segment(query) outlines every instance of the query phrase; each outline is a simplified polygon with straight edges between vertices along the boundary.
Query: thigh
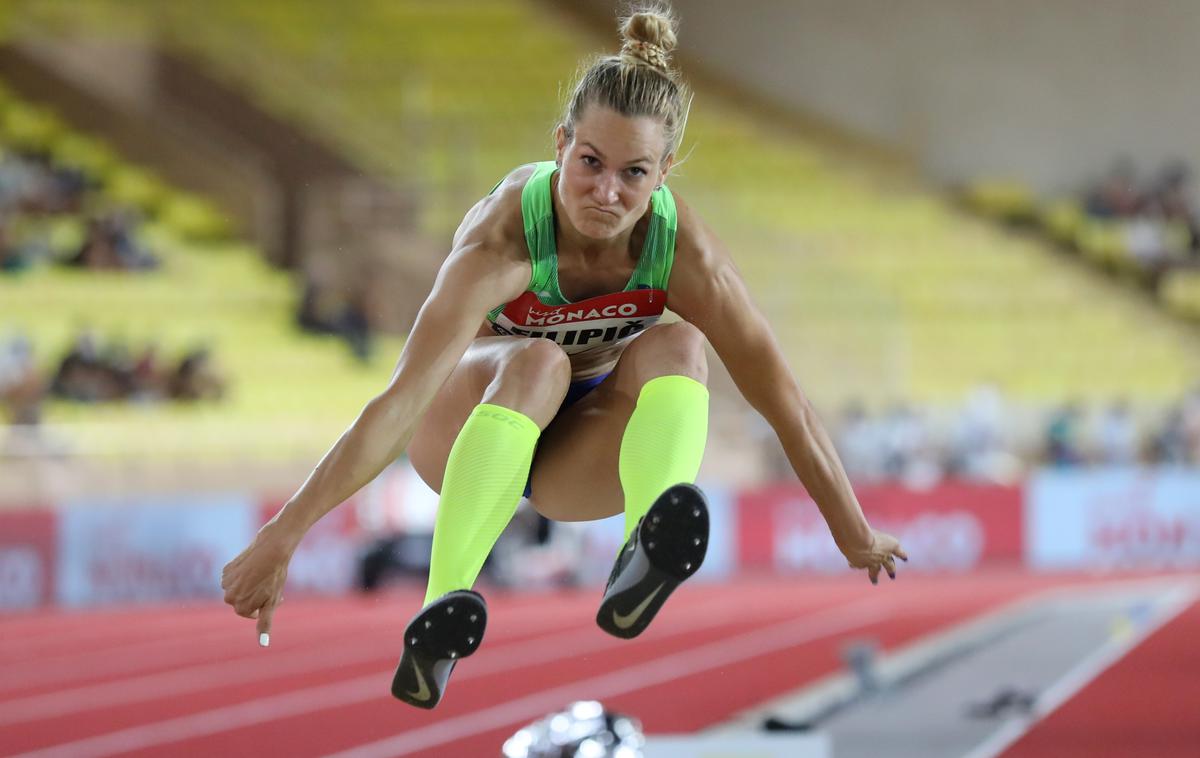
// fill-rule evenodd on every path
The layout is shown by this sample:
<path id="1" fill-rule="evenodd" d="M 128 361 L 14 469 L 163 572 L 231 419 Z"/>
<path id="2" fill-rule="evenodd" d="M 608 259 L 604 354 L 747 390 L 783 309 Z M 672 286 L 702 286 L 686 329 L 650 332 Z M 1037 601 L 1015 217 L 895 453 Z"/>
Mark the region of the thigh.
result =
<path id="1" fill-rule="evenodd" d="M 559 521 L 579 521 L 600 519 L 624 512 L 624 496 L 618 473 L 619 452 L 622 437 L 635 406 L 640 387 L 618 363 L 612 373 L 594 389 L 570 407 L 560 412 L 542 433 L 532 467 L 531 502 L 541 514 Z"/>
<path id="2" fill-rule="evenodd" d="M 531 347 L 534 341 L 523 337 L 495 336 L 478 338 L 473 341 L 456 367 L 430 403 L 417 426 L 407 448 L 407 455 L 413 467 L 425 483 L 440 494 L 448 457 L 451 449 L 470 413 L 486 396 L 496 395 L 496 381 L 509 362 L 519 351 Z M 522 376 L 504 373 L 505 380 L 520 381 Z"/>
<path id="3" fill-rule="evenodd" d="M 543 431 L 532 469 L 531 501 L 537 510 L 549 518 L 561 521 L 594 520 L 624 512 L 624 495 L 619 476 L 619 457 L 621 442 L 643 385 L 654 377 L 671 374 L 684 374 L 704 383 L 708 379 L 703 336 L 692 326 L 681 322 L 652 327 L 630 344 L 621 355 L 612 373 L 591 392 L 572 406 L 561 411 Z"/>

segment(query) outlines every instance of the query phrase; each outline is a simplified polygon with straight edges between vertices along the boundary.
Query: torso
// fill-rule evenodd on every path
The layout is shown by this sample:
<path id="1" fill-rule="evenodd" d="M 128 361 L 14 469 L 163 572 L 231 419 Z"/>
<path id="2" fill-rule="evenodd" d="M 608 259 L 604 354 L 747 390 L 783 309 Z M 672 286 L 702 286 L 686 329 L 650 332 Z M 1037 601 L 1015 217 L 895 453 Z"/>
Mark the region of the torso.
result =
<path id="1" fill-rule="evenodd" d="M 635 226 L 630 238 L 627 257 L 618 263 L 588 263 L 582 255 L 568 249 L 563 250 L 561 236 L 556 235 L 558 250 L 558 286 L 562 296 L 573 303 L 623 291 L 633 275 L 642 249 L 652 213 L 649 207 Z M 511 203 L 516 223 L 505 227 L 502 245 L 514 258 L 529 262 L 529 253 L 521 218 L 520 193 L 533 170 L 520 169 L 511 175 L 497 192 L 505 193 L 502 202 Z M 621 350 L 607 350 L 579 353 L 569 353 L 573 377 L 592 376 L 611 370 L 619 357 Z M 491 323 L 485 318 L 475 337 L 495 337 L 497 333 Z M 553 177 L 552 192 L 556 187 L 557 177 Z"/>

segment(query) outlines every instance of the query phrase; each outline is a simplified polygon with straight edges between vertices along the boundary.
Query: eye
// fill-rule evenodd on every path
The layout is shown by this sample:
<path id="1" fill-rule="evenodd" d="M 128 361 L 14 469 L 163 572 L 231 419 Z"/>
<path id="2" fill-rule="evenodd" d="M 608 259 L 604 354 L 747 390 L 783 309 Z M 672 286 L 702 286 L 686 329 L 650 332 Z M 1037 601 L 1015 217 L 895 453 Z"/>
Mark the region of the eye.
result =
<path id="1" fill-rule="evenodd" d="M 591 167 L 595 167 L 599 165 L 599 161 L 594 156 L 588 155 L 584 155 L 580 158 L 586 165 Z"/>
<path id="2" fill-rule="evenodd" d="M 648 174 L 646 171 L 640 167 L 635 166 L 628 169 L 629 172 L 634 176 L 640 178 Z"/>

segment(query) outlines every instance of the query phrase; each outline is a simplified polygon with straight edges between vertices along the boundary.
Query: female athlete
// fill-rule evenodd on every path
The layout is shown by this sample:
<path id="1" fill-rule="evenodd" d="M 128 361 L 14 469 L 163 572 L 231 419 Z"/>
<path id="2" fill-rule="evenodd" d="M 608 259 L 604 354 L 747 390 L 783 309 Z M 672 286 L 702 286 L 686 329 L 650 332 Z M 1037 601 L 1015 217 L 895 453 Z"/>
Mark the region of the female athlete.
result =
<path id="1" fill-rule="evenodd" d="M 623 53 L 596 61 L 578 82 L 556 133 L 556 160 L 517 168 L 468 212 L 417 319 L 387 389 L 371 400 L 294 496 L 222 573 L 225 598 L 239 615 L 255 619 L 265 645 L 292 553 L 312 524 L 379 474 L 405 450 L 419 475 L 440 495 L 425 605 L 408 626 L 392 692 L 415 707 L 432 708 L 440 701 L 455 663 L 479 647 L 487 618 L 484 600 L 471 589 L 486 557 L 524 494 L 545 517 L 563 521 L 600 519 L 624 511 L 626 542 L 614 566 L 596 621 L 607 633 L 631 638 L 645 629 L 674 588 L 698 569 L 708 543 L 708 511 L 695 481 L 706 441 L 708 404 L 705 340 L 711 343 L 748 402 L 771 423 L 803 485 L 812 495 L 850 566 L 895 577 L 894 557 L 907 559 L 895 538 L 869 527 L 828 436 L 793 377 L 762 313 L 751 299 L 725 246 L 665 183 L 682 136 L 690 96 L 667 60 L 676 40 L 670 11 L 655 4 L 623 19 Z M 657 325 L 665 306 L 684 320 Z"/>

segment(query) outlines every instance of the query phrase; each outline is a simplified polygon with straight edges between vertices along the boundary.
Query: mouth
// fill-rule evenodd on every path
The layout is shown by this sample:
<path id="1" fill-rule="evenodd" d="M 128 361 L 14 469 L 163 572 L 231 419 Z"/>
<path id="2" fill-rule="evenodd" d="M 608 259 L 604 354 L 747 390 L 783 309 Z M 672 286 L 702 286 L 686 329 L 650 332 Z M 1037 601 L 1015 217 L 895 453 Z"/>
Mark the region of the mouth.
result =
<path id="1" fill-rule="evenodd" d="M 619 217 L 618 213 L 604 209 L 596 207 L 589 207 L 588 210 L 599 212 L 599 213 L 615 217 Z"/>

